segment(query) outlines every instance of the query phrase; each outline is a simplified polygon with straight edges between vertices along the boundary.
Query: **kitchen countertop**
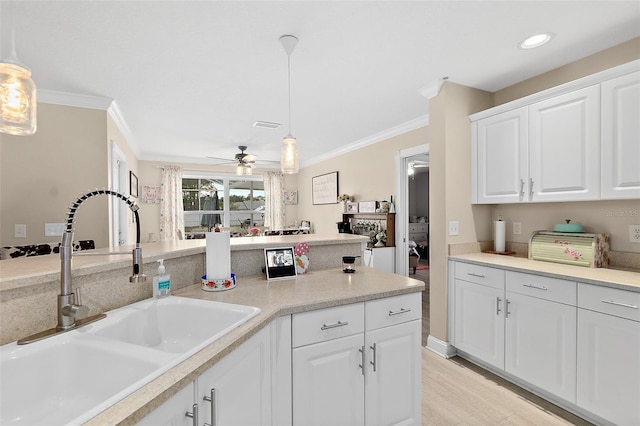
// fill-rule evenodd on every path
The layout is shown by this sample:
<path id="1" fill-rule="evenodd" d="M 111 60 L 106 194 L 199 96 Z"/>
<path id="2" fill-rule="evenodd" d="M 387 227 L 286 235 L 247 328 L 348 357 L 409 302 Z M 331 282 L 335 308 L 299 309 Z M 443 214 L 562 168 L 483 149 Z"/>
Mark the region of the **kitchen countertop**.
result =
<path id="1" fill-rule="evenodd" d="M 355 274 L 344 274 L 340 268 L 315 271 L 299 276 L 295 279 L 269 282 L 263 276 L 239 277 L 237 285 L 233 290 L 218 292 L 206 292 L 201 290 L 199 284 L 187 287 L 173 293 L 173 295 L 259 307 L 263 311 L 258 315 L 122 400 L 89 421 L 87 425 L 120 424 L 125 425 L 134 424 L 221 359 L 279 316 L 421 291 L 426 287 L 423 282 L 410 278 L 385 272 L 360 265 Z"/>
<path id="2" fill-rule="evenodd" d="M 60 269 L 60 259 L 58 254 L 52 254 L 25 258 L 0 260 L 0 291 L 10 290 L 16 288 L 25 287 L 59 279 Z M 365 243 L 370 239 L 366 237 L 349 234 L 304 234 L 302 235 L 279 236 L 245 237 L 230 238 L 230 244 L 231 252 L 246 250 L 260 250 L 267 247 L 284 246 L 292 246 L 302 240 L 312 247 L 316 246 L 342 244 Z M 73 276 L 78 276 L 131 267 L 131 251 L 134 245 L 119 247 L 113 250 L 122 255 L 93 255 L 108 252 L 106 248 L 77 253 L 73 257 Z M 165 242 L 141 243 L 144 264 L 152 263 L 161 258 L 168 259 L 196 254 L 205 253 L 206 239 L 194 239 Z"/>
<path id="3" fill-rule="evenodd" d="M 503 269 L 577 281 L 585 283 L 617 288 L 631 291 L 640 292 L 640 270 L 621 270 L 605 268 L 589 268 L 556 263 L 531 260 L 519 257 L 481 253 L 451 256 L 450 260 L 487 266 L 493 266 Z"/>

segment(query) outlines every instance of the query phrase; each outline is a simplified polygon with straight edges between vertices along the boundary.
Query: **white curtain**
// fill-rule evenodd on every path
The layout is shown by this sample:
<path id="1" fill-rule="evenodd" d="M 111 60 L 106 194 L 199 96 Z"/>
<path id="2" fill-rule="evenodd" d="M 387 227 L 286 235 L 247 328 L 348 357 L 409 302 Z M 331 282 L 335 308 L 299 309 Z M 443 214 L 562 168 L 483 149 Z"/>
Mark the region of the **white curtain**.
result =
<path id="1" fill-rule="evenodd" d="M 264 225 L 271 230 L 279 230 L 285 228 L 285 224 L 284 189 L 284 175 L 280 172 L 264 172 L 263 179 L 265 194 L 265 221 Z"/>
<path id="2" fill-rule="evenodd" d="M 184 235 L 184 214 L 182 192 L 182 168 L 175 166 L 162 166 L 162 177 L 161 186 L 162 198 L 160 204 L 160 241 L 173 241 Z"/>

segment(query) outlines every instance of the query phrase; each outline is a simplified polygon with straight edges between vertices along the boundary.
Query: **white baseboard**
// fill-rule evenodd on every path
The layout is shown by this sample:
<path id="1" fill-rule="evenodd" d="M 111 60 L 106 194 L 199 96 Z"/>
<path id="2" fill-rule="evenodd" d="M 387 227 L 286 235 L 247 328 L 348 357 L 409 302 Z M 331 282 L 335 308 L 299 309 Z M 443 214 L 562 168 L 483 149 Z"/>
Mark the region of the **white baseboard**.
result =
<path id="1" fill-rule="evenodd" d="M 456 355 L 456 348 L 449 343 L 436 338 L 430 334 L 427 340 L 427 344 L 426 348 L 439 355 L 447 359 L 452 357 Z"/>

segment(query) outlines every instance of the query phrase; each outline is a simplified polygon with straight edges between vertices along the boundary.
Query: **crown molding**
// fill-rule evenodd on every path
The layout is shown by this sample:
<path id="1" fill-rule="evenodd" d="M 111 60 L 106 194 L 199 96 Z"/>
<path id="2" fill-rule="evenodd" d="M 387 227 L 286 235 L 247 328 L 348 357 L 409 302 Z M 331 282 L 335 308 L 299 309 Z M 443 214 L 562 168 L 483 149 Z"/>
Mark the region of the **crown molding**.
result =
<path id="1" fill-rule="evenodd" d="M 425 126 L 429 126 L 429 113 L 406 122 L 370 136 L 327 153 L 313 158 L 313 159 L 300 164 L 300 167 L 307 167 L 317 163 L 331 159 L 336 157 L 391 138 Z"/>
<path id="2" fill-rule="evenodd" d="M 442 78 L 431 82 L 418 90 L 418 93 L 429 100 L 438 95 L 439 92 L 442 85 L 448 78 Z"/>
<path id="3" fill-rule="evenodd" d="M 85 108 L 103 110 L 108 110 L 114 99 L 107 97 L 87 95 L 69 93 L 54 91 L 43 89 L 37 89 L 37 101 L 42 103 Z"/>
<path id="4" fill-rule="evenodd" d="M 133 152 L 137 159 L 141 159 L 140 151 L 134 137 L 123 116 L 118 106 L 117 102 L 113 100 L 107 111 L 107 113 L 121 133 L 123 137 Z"/>

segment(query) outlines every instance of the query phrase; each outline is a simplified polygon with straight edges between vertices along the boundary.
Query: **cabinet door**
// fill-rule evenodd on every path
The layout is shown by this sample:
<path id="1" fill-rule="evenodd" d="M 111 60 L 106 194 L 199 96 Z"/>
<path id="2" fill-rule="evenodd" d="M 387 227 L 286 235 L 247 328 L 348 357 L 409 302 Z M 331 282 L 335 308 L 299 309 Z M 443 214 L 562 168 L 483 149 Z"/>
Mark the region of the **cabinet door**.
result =
<path id="1" fill-rule="evenodd" d="M 270 340 L 269 327 L 266 327 L 197 378 L 197 397 L 200 408 L 200 421 L 215 425 L 266 425 L 271 424 L 271 407 Z M 214 389 L 214 403 L 204 400 L 205 397 L 211 398 L 211 389 Z M 215 421 L 211 421 L 212 405 L 215 406 Z"/>
<path id="2" fill-rule="evenodd" d="M 577 405 L 615 424 L 624 425 L 640 425 L 640 348 L 640 322 L 625 319 L 578 308 L 578 314 Z"/>
<path id="3" fill-rule="evenodd" d="M 477 203 L 512 203 L 522 201 L 526 190 L 528 172 L 527 168 L 527 150 L 528 128 L 527 107 L 523 107 L 480 120 L 475 124 L 477 125 L 475 138 L 474 159 L 477 169 L 473 188 L 477 188 Z"/>
<path id="4" fill-rule="evenodd" d="M 461 280 L 455 280 L 455 308 L 455 344 L 456 348 L 469 354 L 500 369 L 504 369 L 504 290 L 497 289 Z"/>
<path id="5" fill-rule="evenodd" d="M 194 423 L 193 419 L 186 416 L 185 413 L 189 412 L 193 413 L 194 399 L 194 383 L 190 384 L 170 398 L 142 419 L 137 425 L 162 426 L 192 426 Z"/>
<path id="6" fill-rule="evenodd" d="M 355 335 L 293 349 L 292 361 L 293 391 L 293 424 L 309 426 L 318 425 L 349 426 L 364 425 L 364 372 L 362 366 L 363 362 L 364 334 Z"/>
<path id="7" fill-rule="evenodd" d="M 600 199 L 600 91 L 599 84 L 533 104 L 529 106 L 529 201 L 558 201 L 591 200 Z"/>
<path id="8" fill-rule="evenodd" d="M 526 381 L 566 400 L 575 403 L 576 395 L 576 307 L 519 294 L 507 292 L 505 350 L 505 370 L 510 373 Z"/>
<path id="9" fill-rule="evenodd" d="M 421 425 L 421 320 L 414 320 L 409 322 L 368 332 L 365 339 L 366 361 L 365 394 L 365 425 Z"/>
<path id="10" fill-rule="evenodd" d="M 364 265 L 388 272 L 395 273 L 395 247 L 375 247 L 377 248 L 366 249 L 364 252 Z"/>
<path id="11" fill-rule="evenodd" d="M 602 166 L 602 199 L 636 199 L 640 197 L 640 72 L 634 72 L 602 83 L 602 136 L 601 140 Z"/>

